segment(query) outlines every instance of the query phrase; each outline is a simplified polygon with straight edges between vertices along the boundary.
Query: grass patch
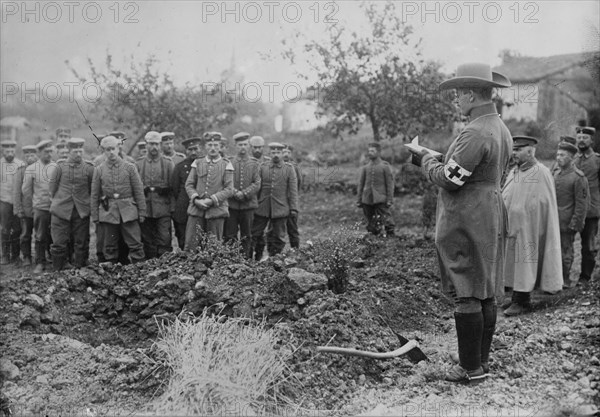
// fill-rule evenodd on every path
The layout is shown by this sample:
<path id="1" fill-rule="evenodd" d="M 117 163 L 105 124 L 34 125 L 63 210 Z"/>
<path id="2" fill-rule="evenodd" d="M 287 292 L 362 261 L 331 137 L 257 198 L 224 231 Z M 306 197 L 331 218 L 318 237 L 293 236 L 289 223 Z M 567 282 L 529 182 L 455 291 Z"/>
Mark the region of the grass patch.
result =
<path id="1" fill-rule="evenodd" d="M 289 372 L 285 363 L 293 351 L 280 346 L 280 340 L 275 330 L 266 328 L 266 321 L 252 322 L 244 318 L 230 318 L 220 315 L 209 315 L 206 311 L 199 317 L 181 315 L 171 324 L 158 323 L 159 336 L 153 347 L 170 374 L 166 389 L 157 404 L 157 411 L 164 414 L 189 415 L 262 415 L 291 407 L 292 402 L 284 393 L 283 383 L 289 380 Z"/>

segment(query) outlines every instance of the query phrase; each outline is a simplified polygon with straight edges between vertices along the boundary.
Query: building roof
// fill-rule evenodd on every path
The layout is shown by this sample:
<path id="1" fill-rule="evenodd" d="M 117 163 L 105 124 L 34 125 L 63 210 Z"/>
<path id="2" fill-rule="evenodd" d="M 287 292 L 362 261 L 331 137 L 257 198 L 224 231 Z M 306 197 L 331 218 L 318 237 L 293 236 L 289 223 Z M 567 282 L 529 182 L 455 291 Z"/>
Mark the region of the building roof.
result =
<path id="1" fill-rule="evenodd" d="M 598 59 L 599 52 L 587 52 L 585 53 L 578 53 L 558 55 L 547 57 L 518 57 L 506 56 L 502 65 L 494 68 L 494 71 L 497 71 L 508 77 L 512 83 L 535 82 L 551 76 L 565 71 L 576 66 L 590 66 L 591 73 L 597 64 L 591 65 L 591 60 Z"/>

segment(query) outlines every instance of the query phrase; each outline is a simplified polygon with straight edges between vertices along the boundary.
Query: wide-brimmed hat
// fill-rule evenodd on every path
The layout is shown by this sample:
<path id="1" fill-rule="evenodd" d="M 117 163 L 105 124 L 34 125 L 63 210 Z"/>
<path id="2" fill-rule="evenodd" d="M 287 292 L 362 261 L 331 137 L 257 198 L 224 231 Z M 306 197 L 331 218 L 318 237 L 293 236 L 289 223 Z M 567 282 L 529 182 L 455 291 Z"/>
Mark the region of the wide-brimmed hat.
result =
<path id="1" fill-rule="evenodd" d="M 492 71 L 490 65 L 479 63 L 469 63 L 458 66 L 455 77 L 440 84 L 440 89 L 468 88 L 485 87 L 491 87 L 506 88 L 511 86 L 510 80 L 505 76 L 499 73 Z"/>

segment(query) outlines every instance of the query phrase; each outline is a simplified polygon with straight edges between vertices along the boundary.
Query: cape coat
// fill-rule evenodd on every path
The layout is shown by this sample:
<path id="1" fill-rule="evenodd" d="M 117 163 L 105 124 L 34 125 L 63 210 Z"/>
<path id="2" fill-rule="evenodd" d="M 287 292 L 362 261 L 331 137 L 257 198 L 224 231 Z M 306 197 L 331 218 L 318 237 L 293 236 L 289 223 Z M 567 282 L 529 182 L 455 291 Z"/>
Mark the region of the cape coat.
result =
<path id="1" fill-rule="evenodd" d="M 450 293 L 456 292 L 457 297 L 489 298 L 503 293 L 503 273 L 507 225 L 506 211 L 501 194 L 500 183 L 512 150 L 512 137 L 497 113 L 494 105 L 490 103 L 476 108 L 471 113 L 471 121 L 449 147 L 443 163 L 439 162 L 429 153 L 422 158 L 422 171 L 431 182 L 439 186 L 435 243 L 438 255 L 443 291 Z"/>
<path id="2" fill-rule="evenodd" d="M 556 292 L 562 289 L 563 281 L 562 272 L 559 222 L 554 181 L 550 170 L 540 163 L 536 161 L 528 166 L 512 169 L 508 176 L 502 192 L 508 212 L 509 227 L 508 248 L 505 266 L 505 286 L 512 287 L 514 291 L 529 292 L 536 288 L 549 292 Z"/>

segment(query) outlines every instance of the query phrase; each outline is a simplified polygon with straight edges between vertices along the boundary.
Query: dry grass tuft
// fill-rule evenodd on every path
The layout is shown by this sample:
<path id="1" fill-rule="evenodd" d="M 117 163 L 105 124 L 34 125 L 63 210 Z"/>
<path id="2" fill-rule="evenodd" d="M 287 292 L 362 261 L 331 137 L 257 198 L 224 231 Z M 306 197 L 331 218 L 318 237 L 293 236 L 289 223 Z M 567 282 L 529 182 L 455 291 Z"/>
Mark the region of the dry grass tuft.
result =
<path id="1" fill-rule="evenodd" d="M 169 369 L 171 375 L 165 391 L 157 402 L 157 411 L 164 414 L 192 415 L 262 415 L 284 409 L 293 408 L 291 400 L 282 393 L 284 384 L 290 373 L 285 363 L 292 351 L 278 346 L 279 339 L 275 330 L 267 328 L 265 321 L 255 323 L 243 318 L 230 318 L 220 315 L 209 316 L 205 311 L 202 316 L 189 319 L 182 315 L 172 323 L 165 325 L 159 324 L 159 336 L 154 345 L 158 356 L 163 358 L 163 365 Z"/>

